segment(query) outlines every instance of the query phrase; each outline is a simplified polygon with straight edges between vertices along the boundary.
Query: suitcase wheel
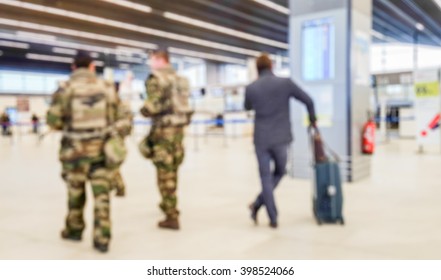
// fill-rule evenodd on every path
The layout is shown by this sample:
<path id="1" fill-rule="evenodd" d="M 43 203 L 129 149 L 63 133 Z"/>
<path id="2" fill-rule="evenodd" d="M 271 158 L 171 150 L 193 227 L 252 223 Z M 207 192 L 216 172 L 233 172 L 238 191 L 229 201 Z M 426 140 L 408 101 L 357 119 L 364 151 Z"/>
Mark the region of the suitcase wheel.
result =
<path id="1" fill-rule="evenodd" d="M 340 225 L 344 226 L 345 224 L 345 222 L 343 218 L 342 217 L 339 221 Z"/>

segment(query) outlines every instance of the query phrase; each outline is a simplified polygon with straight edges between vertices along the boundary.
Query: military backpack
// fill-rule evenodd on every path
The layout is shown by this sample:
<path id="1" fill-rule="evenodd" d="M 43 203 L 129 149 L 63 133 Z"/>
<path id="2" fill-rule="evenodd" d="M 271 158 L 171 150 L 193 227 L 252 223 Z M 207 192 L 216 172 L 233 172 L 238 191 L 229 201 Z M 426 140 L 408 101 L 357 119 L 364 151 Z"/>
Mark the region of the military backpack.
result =
<path id="1" fill-rule="evenodd" d="M 165 73 L 158 71 L 153 73 L 154 77 L 158 78 L 159 85 L 164 92 L 164 95 L 171 100 L 171 107 L 165 116 L 161 116 L 161 123 L 165 124 L 174 125 L 186 125 L 190 124 L 193 111 L 189 103 L 189 97 L 190 97 L 188 81 L 186 78 L 182 77 L 174 73 Z"/>

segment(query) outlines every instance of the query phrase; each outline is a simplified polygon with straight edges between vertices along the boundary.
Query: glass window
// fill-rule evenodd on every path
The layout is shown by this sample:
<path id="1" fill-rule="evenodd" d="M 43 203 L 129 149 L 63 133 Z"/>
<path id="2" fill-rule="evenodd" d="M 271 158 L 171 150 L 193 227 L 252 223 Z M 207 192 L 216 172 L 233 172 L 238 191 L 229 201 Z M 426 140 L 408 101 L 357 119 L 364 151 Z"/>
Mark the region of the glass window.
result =
<path id="1" fill-rule="evenodd" d="M 221 71 L 221 83 L 224 85 L 239 85 L 248 83 L 248 70 L 246 66 L 229 64 L 227 64 L 222 66 Z"/>
<path id="2" fill-rule="evenodd" d="M 59 85 L 60 82 L 68 80 L 69 77 L 68 76 L 60 75 L 49 75 L 51 76 L 47 76 L 45 80 L 45 93 L 52 93 L 56 91 L 58 89 Z"/>
<path id="3" fill-rule="evenodd" d="M 0 83 L 1 81 L 0 87 L 0 91 L 2 92 L 17 93 L 22 93 L 24 89 L 23 87 L 24 85 L 23 75 L 19 72 L 11 72 L 7 71 L 9 72 L 0 72 L 1 78 Z"/>
<path id="4" fill-rule="evenodd" d="M 35 94 L 52 94 L 58 88 L 60 81 L 66 81 L 69 77 L 68 75 L 58 74 L 47 74 L 32 72 L 8 71 L 0 71 L 0 92 L 3 93 Z"/>
<path id="5" fill-rule="evenodd" d="M 200 64 L 186 64 L 184 68 L 180 71 L 180 74 L 188 79 L 190 84 L 190 87 L 194 88 L 195 87 L 201 87 L 206 85 L 207 81 L 206 77 L 207 75 L 206 70 L 206 66 L 205 62 Z"/>
<path id="6" fill-rule="evenodd" d="M 46 89 L 46 80 L 44 76 L 40 75 L 29 74 L 27 75 L 23 75 L 24 81 L 24 86 L 23 84 L 24 92 L 29 93 L 45 93 Z"/>

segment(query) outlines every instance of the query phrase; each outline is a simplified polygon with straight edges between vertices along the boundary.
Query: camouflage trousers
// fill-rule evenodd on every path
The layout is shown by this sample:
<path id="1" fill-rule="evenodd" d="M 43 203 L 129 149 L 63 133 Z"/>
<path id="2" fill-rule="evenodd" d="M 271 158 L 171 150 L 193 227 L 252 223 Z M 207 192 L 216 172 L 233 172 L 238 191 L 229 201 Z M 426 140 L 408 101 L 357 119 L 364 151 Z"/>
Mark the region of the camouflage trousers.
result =
<path id="1" fill-rule="evenodd" d="M 68 187 L 68 212 L 65 224 L 65 231 L 72 236 L 81 236 L 85 226 L 83 215 L 84 208 L 86 200 L 86 183 L 90 181 L 94 197 L 94 227 L 93 234 L 94 242 L 100 244 L 108 244 L 110 240 L 111 236 L 110 205 L 110 185 L 111 171 L 105 168 L 103 162 L 90 164 L 83 164 L 73 167 L 63 163 L 63 175 Z"/>
<path id="2" fill-rule="evenodd" d="M 153 127 L 149 137 L 153 144 L 153 155 L 152 160 L 157 170 L 157 181 L 162 200 L 159 206 L 168 218 L 176 218 L 180 215 L 177 206 L 178 199 L 176 194 L 178 179 L 178 169 L 184 158 L 184 149 L 183 145 L 184 131 L 183 127 Z"/>
<path id="3" fill-rule="evenodd" d="M 116 169 L 113 174 L 111 181 L 111 190 L 115 189 L 117 194 L 122 195 L 124 195 L 126 192 L 126 187 L 120 171 L 119 169 Z"/>

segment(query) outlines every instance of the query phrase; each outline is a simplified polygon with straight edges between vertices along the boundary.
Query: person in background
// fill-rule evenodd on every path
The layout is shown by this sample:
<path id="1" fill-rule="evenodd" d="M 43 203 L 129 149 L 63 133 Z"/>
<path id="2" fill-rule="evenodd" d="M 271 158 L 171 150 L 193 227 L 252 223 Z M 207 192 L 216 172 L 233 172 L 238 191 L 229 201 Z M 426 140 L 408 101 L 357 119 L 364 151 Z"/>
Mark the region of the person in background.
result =
<path id="1" fill-rule="evenodd" d="M 7 113 L 5 111 L 1 116 L 0 123 L 1 121 L 2 131 L 2 135 L 5 136 L 9 135 L 10 127 L 10 119 Z"/>
<path id="2" fill-rule="evenodd" d="M 152 54 L 150 64 L 152 71 L 146 82 L 146 87 L 148 96 L 143 106 L 140 111 L 143 116 L 152 118 L 152 129 L 144 142 L 143 149 L 150 151 L 145 153 L 140 149 L 144 156 L 151 159 L 156 167 L 158 185 L 162 200 L 159 206 L 165 215 L 165 219 L 157 224 L 160 228 L 176 230 L 180 229 L 179 218 L 180 213 L 177 207 L 178 198 L 177 200 L 178 169 L 184 158 L 184 148 L 183 144 L 184 136 L 184 127 L 189 124 L 193 113 L 189 106 L 189 84 L 187 79 L 179 76 L 169 63 L 169 54 L 165 51 L 157 51 Z"/>
<path id="3" fill-rule="evenodd" d="M 309 118 L 311 125 L 315 126 L 316 118 L 313 101 L 310 97 L 289 78 L 280 78 L 274 75 L 272 71 L 272 62 L 270 58 L 267 54 L 262 54 L 257 60 L 256 64 L 259 76 L 257 80 L 246 87 L 245 100 L 244 106 L 246 110 L 255 110 L 255 118 L 254 143 L 258 164 L 262 190 L 255 200 L 249 207 L 251 211 L 251 218 L 257 225 L 257 215 L 260 208 L 265 205 L 270 221 L 270 228 L 278 228 L 278 214 L 274 196 L 274 190 L 279 184 L 286 172 L 287 157 L 289 144 L 293 141 L 290 119 L 290 101 L 293 97 L 306 105 L 309 114 Z M 271 163 L 273 163 L 273 171 L 271 168 Z"/>
<path id="4" fill-rule="evenodd" d="M 51 129 L 62 131 L 61 149 L 58 156 L 62 163 L 62 176 L 67 184 L 68 200 L 68 212 L 65 222 L 65 227 L 60 234 L 63 239 L 75 241 L 81 241 L 85 225 L 83 215 L 86 199 L 86 182 L 90 182 L 94 198 L 94 216 L 93 245 L 95 249 L 101 252 L 107 252 L 111 237 L 110 201 L 111 181 L 115 168 L 121 163 L 125 156 L 124 145 L 118 135 L 118 130 L 120 103 L 113 85 L 102 80 L 97 77 L 94 63 L 90 55 L 86 52 L 81 51 L 77 55 L 72 66 L 73 72 L 69 80 L 61 85 L 53 97 L 47 116 L 47 122 Z"/>
<path id="5" fill-rule="evenodd" d="M 33 129 L 33 133 L 36 134 L 38 134 L 39 128 L 39 119 L 37 115 L 35 114 L 33 114 L 31 118 L 32 125 Z"/>

